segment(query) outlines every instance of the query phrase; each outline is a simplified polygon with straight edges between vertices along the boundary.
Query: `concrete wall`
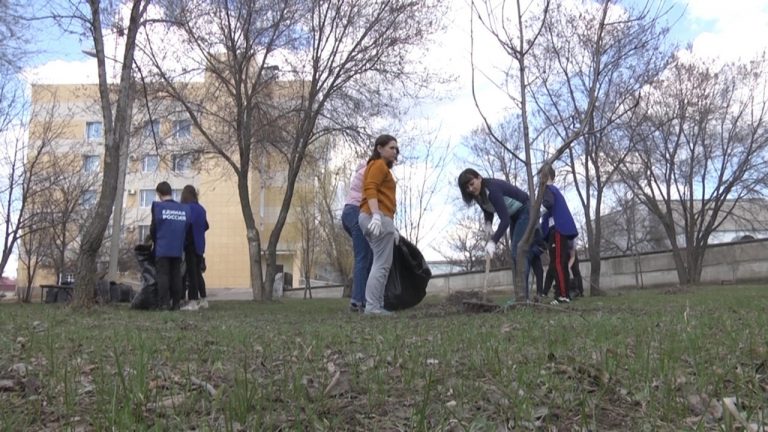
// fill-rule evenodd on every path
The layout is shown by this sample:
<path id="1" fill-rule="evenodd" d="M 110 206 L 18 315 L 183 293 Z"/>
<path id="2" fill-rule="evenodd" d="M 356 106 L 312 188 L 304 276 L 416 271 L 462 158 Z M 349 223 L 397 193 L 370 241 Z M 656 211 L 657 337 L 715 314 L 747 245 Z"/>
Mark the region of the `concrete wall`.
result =
<path id="1" fill-rule="evenodd" d="M 763 280 L 768 280 L 768 239 L 713 245 L 707 249 L 701 279 L 703 283 L 727 283 Z M 637 287 L 645 287 L 678 284 L 678 279 L 675 265 L 671 251 L 631 256 L 613 257 L 602 260 L 601 270 L 601 289 L 606 290 Z M 433 276 L 428 286 L 428 294 L 449 294 L 456 291 L 469 290 L 483 290 L 484 272 L 471 272 Z M 488 290 L 512 290 L 512 272 L 508 269 L 490 272 L 488 279 Z M 580 265 L 585 289 L 588 294 L 589 286 L 590 263 L 584 259 Z"/>
<path id="2" fill-rule="evenodd" d="M 714 284 L 763 280 L 768 281 L 768 239 L 722 244 L 710 246 L 705 257 L 701 282 Z M 607 258 L 602 261 L 601 288 L 608 291 L 622 288 L 645 287 L 664 285 L 674 285 L 678 283 L 677 274 L 671 252 L 659 252 L 636 256 L 627 256 Z M 427 289 L 428 294 L 446 295 L 458 291 L 482 290 L 485 276 L 484 272 L 465 272 L 432 276 Z M 489 291 L 512 292 L 512 273 L 510 269 L 489 271 L 487 285 Z M 342 293 L 342 287 L 313 288 L 313 298 L 340 298 Z M 590 263 L 582 260 L 580 268 L 584 281 L 585 290 L 589 290 Z M 295 289 L 284 293 L 285 297 L 303 298 L 303 290 Z"/>
<path id="3" fill-rule="evenodd" d="M 757 240 L 713 245 L 708 247 L 704 260 L 701 278 L 701 283 L 728 283 L 761 280 L 768 280 L 768 239 Z M 620 288 L 643 287 L 678 284 L 678 279 L 672 252 L 667 251 L 636 256 L 627 256 L 607 258 L 602 261 L 601 276 L 601 288 L 608 290 Z M 588 284 L 590 266 L 589 262 L 582 262 L 580 269 L 585 278 L 585 288 Z"/>

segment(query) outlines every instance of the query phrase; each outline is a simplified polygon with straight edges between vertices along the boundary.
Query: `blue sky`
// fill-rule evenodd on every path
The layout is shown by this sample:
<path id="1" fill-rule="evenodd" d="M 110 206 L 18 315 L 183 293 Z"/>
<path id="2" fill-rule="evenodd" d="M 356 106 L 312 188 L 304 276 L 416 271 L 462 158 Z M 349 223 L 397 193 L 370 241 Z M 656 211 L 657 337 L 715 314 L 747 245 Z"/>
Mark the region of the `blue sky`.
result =
<path id="1" fill-rule="evenodd" d="M 672 40 L 682 47 L 691 44 L 694 55 L 724 60 L 752 57 L 765 48 L 768 41 L 768 0 L 740 0 L 736 2 L 728 2 L 721 0 L 671 0 L 667 2 L 672 8 L 669 18 L 672 29 Z M 469 96 L 468 73 L 469 65 L 467 43 L 467 0 L 452 0 L 453 10 L 452 22 L 447 33 L 439 41 L 439 46 L 430 51 L 436 60 L 427 62 L 439 68 L 443 67 L 460 77 L 461 85 L 457 85 L 451 93 L 455 96 L 453 100 L 444 100 L 423 110 L 430 119 L 430 126 L 440 129 L 441 141 L 454 145 L 458 144 L 463 136 L 481 122 Z M 37 80 L 41 82 L 79 82 L 87 76 L 95 76 L 95 61 L 82 53 L 82 49 L 91 49 L 92 44 L 87 37 L 83 40 L 77 35 L 61 31 L 51 22 L 35 24 L 36 41 L 34 46 L 37 53 L 30 65 L 37 73 Z M 485 99 L 488 109 L 492 111 L 503 106 L 492 94 Z M 446 203 L 437 211 L 442 214 L 450 213 L 454 203 Z M 38 10 L 49 2 L 45 0 L 32 0 L 31 5 Z M 618 4 L 642 6 L 646 0 L 629 0 Z M 438 254 L 426 250 L 425 254 L 430 259 L 440 258 Z M 446 195 L 453 199 L 453 190 Z M 447 184 L 451 181 L 440 181 Z"/>
<path id="2" fill-rule="evenodd" d="M 727 41 L 733 39 L 734 23 L 738 24 L 741 20 L 737 19 L 740 13 L 746 18 L 753 17 L 747 23 L 768 15 L 768 0 L 740 0 L 738 9 L 733 3 L 717 0 L 694 0 L 688 1 L 674 0 L 667 3 L 672 9 L 670 20 L 679 17 L 672 30 L 673 39 L 683 46 L 689 42 L 693 42 L 699 35 L 712 34 Z M 88 60 L 81 50 L 90 48 L 92 44 L 87 37 L 83 40 L 77 35 L 63 31 L 50 21 L 34 23 L 34 49 L 37 53 L 32 60 L 30 66 L 34 68 L 54 60 L 73 61 Z M 50 0 L 30 0 L 30 8 L 41 12 Z M 766 28 L 756 29 L 753 39 L 765 39 Z M 631 0 L 623 3 L 637 6 L 644 4 L 646 0 Z M 735 13 L 726 13 L 722 11 L 735 11 Z"/>

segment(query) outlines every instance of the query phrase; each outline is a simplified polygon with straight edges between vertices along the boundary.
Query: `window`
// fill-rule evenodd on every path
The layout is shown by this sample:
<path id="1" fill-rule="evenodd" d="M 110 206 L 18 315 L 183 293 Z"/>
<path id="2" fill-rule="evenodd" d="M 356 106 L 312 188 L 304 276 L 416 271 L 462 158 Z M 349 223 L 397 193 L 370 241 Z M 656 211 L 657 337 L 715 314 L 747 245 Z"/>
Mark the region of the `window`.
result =
<path id="1" fill-rule="evenodd" d="M 140 192 L 140 207 L 145 208 L 149 208 L 154 200 L 155 198 L 155 189 L 141 189 Z"/>
<path id="2" fill-rule="evenodd" d="M 144 137 L 149 138 L 160 137 L 160 124 L 159 120 L 153 120 L 151 121 L 147 121 L 144 123 L 143 134 Z"/>
<path id="3" fill-rule="evenodd" d="M 138 236 L 138 240 L 140 243 L 144 243 L 148 235 L 149 237 L 150 231 L 150 225 L 139 225 Z"/>
<path id="4" fill-rule="evenodd" d="M 173 200 L 179 202 L 181 198 L 182 189 L 174 189 L 173 188 L 172 193 Z"/>
<path id="5" fill-rule="evenodd" d="M 191 120 L 178 120 L 173 122 L 173 134 L 174 138 L 178 139 L 189 138 L 191 137 Z"/>
<path id="6" fill-rule="evenodd" d="M 83 155 L 83 171 L 86 173 L 94 173 L 99 171 L 100 159 L 99 155 Z"/>
<path id="7" fill-rule="evenodd" d="M 158 155 L 145 155 L 142 161 L 142 172 L 153 172 L 157 171 L 159 163 L 159 159 Z"/>
<path id="8" fill-rule="evenodd" d="M 192 166 L 192 154 L 174 154 L 173 157 L 173 171 L 178 172 L 185 172 L 190 170 Z"/>
<path id="9" fill-rule="evenodd" d="M 87 140 L 94 140 L 103 138 L 102 122 L 86 122 L 86 134 Z"/>
<path id="10" fill-rule="evenodd" d="M 96 203 L 97 198 L 95 190 L 85 190 L 81 196 L 81 205 L 86 208 L 92 208 Z"/>

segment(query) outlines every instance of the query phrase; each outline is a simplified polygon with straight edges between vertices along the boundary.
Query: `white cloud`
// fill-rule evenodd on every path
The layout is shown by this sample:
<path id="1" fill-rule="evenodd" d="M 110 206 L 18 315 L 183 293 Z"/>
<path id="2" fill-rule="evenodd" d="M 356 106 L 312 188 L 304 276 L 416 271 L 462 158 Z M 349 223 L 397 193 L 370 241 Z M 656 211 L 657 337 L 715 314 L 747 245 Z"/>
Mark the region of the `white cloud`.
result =
<path id="1" fill-rule="evenodd" d="M 98 82 L 96 59 L 86 59 L 88 60 L 75 61 L 54 60 L 37 67 L 27 70 L 23 72 L 24 79 L 28 82 L 36 84 L 93 84 Z"/>
<path id="2" fill-rule="evenodd" d="M 703 22 L 710 24 L 709 29 L 698 34 L 692 42 L 693 53 L 698 56 L 717 59 L 725 61 L 741 60 L 749 60 L 768 48 L 768 0 L 742 0 L 738 2 L 729 2 L 718 0 L 689 0 L 686 13 L 695 28 L 700 28 Z"/>

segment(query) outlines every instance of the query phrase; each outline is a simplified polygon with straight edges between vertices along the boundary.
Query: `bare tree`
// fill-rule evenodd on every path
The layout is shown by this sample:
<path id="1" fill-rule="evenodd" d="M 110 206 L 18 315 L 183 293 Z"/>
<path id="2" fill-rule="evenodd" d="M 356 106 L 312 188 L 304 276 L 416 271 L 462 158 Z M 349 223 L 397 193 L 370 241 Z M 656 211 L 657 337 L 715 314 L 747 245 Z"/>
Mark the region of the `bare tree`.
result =
<path id="1" fill-rule="evenodd" d="M 0 156 L 0 165 L 5 174 L 0 181 L 0 211 L 3 223 L 2 254 L 0 258 L 0 275 L 4 271 L 18 241 L 24 236 L 46 227 L 41 224 L 42 219 L 30 209 L 37 202 L 43 200 L 43 195 L 47 188 L 56 183 L 58 173 L 50 169 L 52 162 L 55 158 L 51 157 L 51 145 L 62 133 L 63 125 L 54 119 L 54 109 L 32 111 L 30 118 L 38 119 L 32 124 L 19 121 L 22 108 L 18 106 L 19 112 L 15 114 L 5 111 L 10 117 L 5 119 L 2 136 L 5 141 Z M 21 104 L 17 98 L 16 103 Z"/>
<path id="2" fill-rule="evenodd" d="M 522 140 L 521 121 L 519 115 L 513 115 L 493 126 L 494 134 L 508 146 L 509 150 L 498 145 L 489 131 L 484 125 L 476 128 L 463 138 L 463 146 L 469 150 L 472 156 L 471 164 L 479 164 L 482 169 L 478 171 L 487 175 L 502 179 L 512 184 L 517 184 L 521 178 L 520 174 L 523 168 L 521 161 L 512 155 L 522 153 Z"/>
<path id="3" fill-rule="evenodd" d="M 338 166 L 333 166 L 328 159 L 332 149 L 330 140 L 318 147 L 318 153 L 324 156 L 315 162 L 308 163 L 313 169 L 316 185 L 314 193 L 317 199 L 318 223 L 316 228 L 320 229 L 319 243 L 323 245 L 322 249 L 326 252 L 326 258 L 331 266 L 341 276 L 341 282 L 345 283 L 345 289 L 344 296 L 351 296 L 351 287 L 347 283 L 352 274 L 352 265 L 354 260 L 351 242 L 341 223 L 341 214 L 343 203 L 340 199 L 339 192 L 348 190 L 349 186 L 347 182 L 351 177 L 355 164 L 338 163 Z"/>
<path id="4" fill-rule="evenodd" d="M 98 82 L 104 134 L 104 166 L 99 195 L 92 217 L 84 228 L 75 278 L 75 306 L 88 307 L 94 304 L 93 294 L 96 283 L 97 259 L 113 209 L 120 176 L 120 154 L 126 154 L 130 133 L 135 92 L 134 71 L 134 58 L 137 34 L 144 24 L 143 20 L 151 0 L 132 0 L 123 5 L 111 1 L 89 0 L 85 2 L 63 1 L 54 6 L 51 16 L 63 29 L 69 29 L 70 23 L 75 22 L 81 25 L 81 33 L 92 39 L 98 68 Z M 111 28 L 122 41 L 124 48 L 121 59 L 110 59 L 120 61 L 120 72 L 118 84 L 113 85 L 108 81 L 106 64 L 108 57 L 105 51 L 104 28 Z M 117 9 L 125 6 L 128 13 L 124 23 Z"/>
<path id="5" fill-rule="evenodd" d="M 621 173 L 622 179 L 642 203 L 659 221 L 671 246 L 680 284 L 699 283 L 705 252 L 711 235 L 732 213 L 738 204 L 748 198 L 764 195 L 768 181 L 768 98 L 766 90 L 766 56 L 741 64 L 727 64 L 720 66 L 695 60 L 687 60 L 682 55 L 654 85 L 649 95 L 641 104 L 642 118 L 627 127 L 636 149 L 623 163 Z"/>
<path id="6" fill-rule="evenodd" d="M 371 120 L 400 110 L 392 101 L 418 77 L 413 53 L 437 27 L 442 6 L 436 1 L 417 2 L 384 0 L 317 0 L 309 2 L 290 0 L 184 1 L 168 0 L 162 4 L 166 7 L 168 28 L 182 31 L 184 41 L 194 49 L 190 57 L 200 59 L 191 69 L 206 73 L 207 82 L 195 90 L 181 83 L 183 77 L 163 70 L 158 52 L 150 45 L 146 50 L 153 58 L 168 95 L 182 104 L 211 151 L 224 159 L 238 177 L 238 189 L 247 235 L 254 299 L 270 300 L 276 270 L 277 246 L 288 216 L 297 180 L 309 148 L 330 135 L 359 134 Z M 271 155 L 279 155 L 281 166 L 269 173 L 285 187 L 280 211 L 266 247 L 266 274 L 262 275 L 262 238 L 256 225 L 250 200 L 249 180 L 254 160 L 269 161 Z"/>
<path id="7" fill-rule="evenodd" d="M 70 269 L 71 259 L 67 257 L 79 253 L 78 243 L 83 232 L 83 228 L 92 215 L 91 205 L 95 204 L 95 200 L 91 201 L 91 197 L 95 197 L 97 182 L 97 177 L 81 169 L 83 162 L 79 155 L 58 153 L 53 160 L 49 169 L 59 174 L 57 181 L 41 193 L 40 199 L 46 203 L 48 218 L 46 226 L 47 238 L 50 247 L 54 252 L 51 257 L 50 263 L 55 274 L 59 275 Z"/>
<path id="8" fill-rule="evenodd" d="M 0 4 L 2 7 L 2 12 L 0 12 L 0 79 L 5 83 L 10 80 L 14 80 L 14 76 L 20 69 L 31 53 L 29 47 L 30 45 L 31 33 L 27 31 L 26 12 L 24 9 L 25 4 L 17 0 L 4 0 Z"/>
<path id="9" fill-rule="evenodd" d="M 591 266 L 591 292 L 599 291 L 601 263 L 600 248 L 602 233 L 601 215 L 606 188 L 616 179 L 616 170 L 632 149 L 617 130 L 616 123 L 625 118 L 636 108 L 643 89 L 663 71 L 671 57 L 671 49 L 663 44 L 668 31 L 662 22 L 670 9 L 664 9 L 664 2 L 648 1 L 638 11 L 628 7 L 612 6 L 585 3 L 576 8 L 558 4 L 551 8 L 543 24 L 540 42 L 542 49 L 532 51 L 531 60 L 536 70 L 548 72 L 540 74 L 532 97 L 544 122 L 558 141 L 564 141 L 579 128 L 583 127 L 583 132 L 568 150 L 571 176 L 585 217 L 586 238 Z M 594 112 L 584 125 L 575 122 L 581 118 L 585 101 L 597 83 Z M 594 32 L 601 24 L 604 30 L 600 38 Z"/>
<path id="10" fill-rule="evenodd" d="M 19 261 L 22 265 L 25 282 L 24 286 L 18 297 L 20 302 L 27 303 L 31 302 L 31 298 L 36 275 L 40 267 L 50 264 L 50 250 L 48 246 L 49 235 L 50 231 L 45 229 L 36 229 L 28 232 L 20 238 Z M 34 214 L 41 216 L 41 218 L 31 225 L 39 227 L 42 226 L 48 226 L 49 221 L 43 220 L 44 214 L 42 210 L 33 211 Z"/>
<path id="11" fill-rule="evenodd" d="M 471 30 L 472 46 L 472 85 L 475 104 L 489 134 L 497 145 L 507 150 L 524 165 L 528 192 L 531 197 L 528 226 L 523 237 L 519 243 L 517 256 L 525 257 L 532 241 L 538 222 L 546 184 L 539 178 L 539 187 L 535 188 L 533 149 L 543 147 L 547 125 L 534 120 L 542 114 L 537 112 L 535 104 L 530 106 L 530 100 L 535 92 L 541 91 L 536 85 L 548 71 L 537 70 L 531 60 L 534 53 L 547 47 L 541 40 L 550 10 L 550 1 L 533 2 L 523 8 L 518 0 L 510 7 L 507 1 L 498 2 L 483 0 L 472 2 Z M 486 116 L 477 97 L 476 88 L 474 49 L 475 19 L 489 33 L 508 57 L 510 62 L 504 69 L 507 73 L 497 86 L 509 99 L 515 110 L 519 112 L 522 126 L 523 155 L 513 152 L 507 142 L 500 138 Z M 601 64 L 596 62 L 584 77 L 586 91 L 584 97 L 579 100 L 578 107 L 568 114 L 564 113 L 563 117 L 573 119 L 576 126 L 563 140 L 550 156 L 543 161 L 542 167 L 550 165 L 561 157 L 584 132 L 593 114 L 601 71 Z M 603 0 L 601 6 L 599 18 L 592 27 L 589 35 L 594 41 L 591 56 L 596 57 L 602 52 L 610 0 Z M 521 259 L 516 262 L 515 281 L 515 298 L 524 298 L 525 260 Z"/>
<path id="12" fill-rule="evenodd" d="M 460 266 L 465 271 L 472 271 L 482 269 L 485 261 L 484 254 L 485 236 L 477 216 L 474 217 L 464 213 L 452 226 L 451 231 L 447 234 L 448 238 L 447 251 L 441 253 L 444 259 L 452 264 Z"/>
<path id="13" fill-rule="evenodd" d="M 316 259 L 316 252 L 318 251 L 319 233 L 317 229 L 319 220 L 319 214 L 317 210 L 318 201 L 313 195 L 309 188 L 301 188 L 306 189 L 297 193 L 297 206 L 294 207 L 294 216 L 297 220 L 299 232 L 301 256 L 301 269 L 304 282 L 304 298 L 312 298 L 311 283 L 311 278 Z"/>
<path id="14" fill-rule="evenodd" d="M 424 146 L 411 148 L 411 154 L 400 157 L 395 168 L 400 175 L 398 176 L 396 225 L 399 229 L 401 234 L 418 247 L 420 241 L 435 231 L 443 228 L 427 222 L 426 217 L 433 209 L 433 203 L 441 187 L 440 181 L 443 177 L 451 151 L 450 146 L 440 146 L 437 142 L 437 136 L 433 136 Z"/>

